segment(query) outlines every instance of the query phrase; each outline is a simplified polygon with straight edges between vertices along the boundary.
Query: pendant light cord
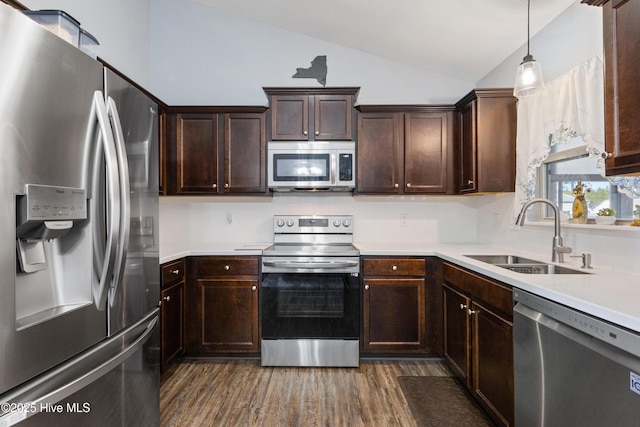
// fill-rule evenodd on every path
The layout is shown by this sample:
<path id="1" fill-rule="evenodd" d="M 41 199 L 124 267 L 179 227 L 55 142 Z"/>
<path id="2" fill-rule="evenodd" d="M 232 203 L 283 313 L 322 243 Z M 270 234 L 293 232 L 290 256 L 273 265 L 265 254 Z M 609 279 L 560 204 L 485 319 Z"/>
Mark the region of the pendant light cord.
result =
<path id="1" fill-rule="evenodd" d="M 527 22 L 527 56 L 530 56 L 530 50 L 529 46 L 530 42 L 530 4 L 531 0 L 528 0 Z"/>

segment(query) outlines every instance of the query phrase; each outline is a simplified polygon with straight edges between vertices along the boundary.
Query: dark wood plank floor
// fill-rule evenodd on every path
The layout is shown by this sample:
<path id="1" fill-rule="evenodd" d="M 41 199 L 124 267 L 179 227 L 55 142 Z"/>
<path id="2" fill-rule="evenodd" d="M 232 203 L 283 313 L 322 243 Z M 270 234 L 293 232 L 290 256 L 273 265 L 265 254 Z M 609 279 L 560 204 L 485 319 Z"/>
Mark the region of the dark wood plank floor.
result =
<path id="1" fill-rule="evenodd" d="M 161 423 L 162 427 L 177 426 L 324 426 L 328 427 L 349 426 L 393 426 L 412 427 L 416 425 L 396 378 L 400 376 L 451 376 L 450 372 L 441 360 L 362 360 L 359 368 L 311 368 L 261 367 L 258 359 L 213 360 L 187 360 L 174 365 L 162 376 L 160 397 L 161 401 Z"/>

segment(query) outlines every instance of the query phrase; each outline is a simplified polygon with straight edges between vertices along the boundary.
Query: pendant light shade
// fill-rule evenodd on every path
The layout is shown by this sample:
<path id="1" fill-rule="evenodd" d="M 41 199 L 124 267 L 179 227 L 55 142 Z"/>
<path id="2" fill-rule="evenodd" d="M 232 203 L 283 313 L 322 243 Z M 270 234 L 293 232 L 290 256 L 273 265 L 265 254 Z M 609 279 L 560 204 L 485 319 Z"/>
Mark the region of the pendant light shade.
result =
<path id="1" fill-rule="evenodd" d="M 529 51 L 530 36 L 529 32 L 530 16 L 530 0 L 528 0 L 527 27 L 527 54 L 517 69 L 514 87 L 514 97 L 522 97 L 531 94 L 534 90 L 544 86 L 541 64 L 535 61 Z"/>

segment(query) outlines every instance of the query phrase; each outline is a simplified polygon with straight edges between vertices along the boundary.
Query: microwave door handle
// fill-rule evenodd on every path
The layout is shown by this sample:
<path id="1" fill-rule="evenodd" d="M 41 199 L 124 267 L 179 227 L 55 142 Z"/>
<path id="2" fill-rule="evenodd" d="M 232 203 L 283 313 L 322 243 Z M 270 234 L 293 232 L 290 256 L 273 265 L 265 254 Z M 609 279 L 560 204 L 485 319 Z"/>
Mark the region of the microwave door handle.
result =
<path id="1" fill-rule="evenodd" d="M 112 283 L 110 303 L 112 308 L 116 301 L 116 296 L 124 270 L 127 256 L 130 232 L 130 189 L 129 170 L 126 151 L 125 141 L 117 107 L 113 98 L 108 97 L 107 104 L 107 111 L 112 128 L 114 133 L 120 182 L 120 232 L 114 270 L 114 278 Z"/>
<path id="2" fill-rule="evenodd" d="M 338 171 L 337 162 L 337 157 L 335 152 L 333 152 L 329 155 L 331 155 L 331 169 L 332 169 L 330 174 L 331 178 L 331 184 L 334 185 L 336 184 L 336 176 Z"/>
<path id="3" fill-rule="evenodd" d="M 120 233 L 120 202 L 121 198 L 116 147 L 109 121 L 106 105 L 101 91 L 95 91 L 92 107 L 92 117 L 97 119 L 100 137 L 94 151 L 94 156 L 91 207 L 92 224 L 94 237 L 94 249 L 102 260 L 94 259 L 94 268 L 99 278 L 92 286 L 92 291 L 96 307 L 100 310 L 104 310 L 108 296 L 109 282 L 112 278 L 114 269 L 118 243 L 117 239 Z M 103 162 L 106 166 L 106 206 L 101 199 L 103 195 L 101 187 L 101 173 Z M 106 225 L 106 243 L 100 230 Z M 105 210 L 109 218 L 103 215 Z M 105 219 L 106 224 L 101 220 Z"/>

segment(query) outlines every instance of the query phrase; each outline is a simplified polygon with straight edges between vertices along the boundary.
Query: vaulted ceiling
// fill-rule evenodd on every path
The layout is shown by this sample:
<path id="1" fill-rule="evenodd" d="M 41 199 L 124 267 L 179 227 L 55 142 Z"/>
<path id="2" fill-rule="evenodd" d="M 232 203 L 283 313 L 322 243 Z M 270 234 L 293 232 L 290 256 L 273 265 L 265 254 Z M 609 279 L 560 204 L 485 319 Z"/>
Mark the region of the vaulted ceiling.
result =
<path id="1" fill-rule="evenodd" d="M 422 68 L 434 72 L 468 81 L 477 82 L 496 66 L 527 42 L 527 0 L 190 0 L 230 13 L 263 23 Z M 531 0 L 531 35 L 535 34 L 570 6 L 580 0 Z M 532 44 L 532 54 L 536 50 Z"/>

